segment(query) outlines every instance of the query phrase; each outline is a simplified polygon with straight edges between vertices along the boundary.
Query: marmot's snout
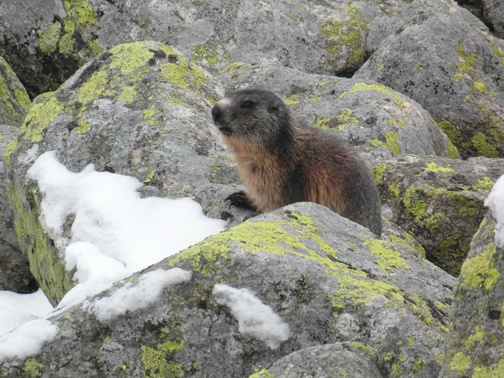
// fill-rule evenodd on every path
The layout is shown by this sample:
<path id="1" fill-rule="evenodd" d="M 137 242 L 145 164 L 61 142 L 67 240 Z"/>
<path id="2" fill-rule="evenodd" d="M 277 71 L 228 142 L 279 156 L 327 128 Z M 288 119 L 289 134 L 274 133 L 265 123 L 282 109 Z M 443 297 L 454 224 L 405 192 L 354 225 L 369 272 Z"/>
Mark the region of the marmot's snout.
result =
<path id="1" fill-rule="evenodd" d="M 228 122 L 226 122 L 224 114 L 227 109 L 228 109 L 230 105 L 230 101 L 228 98 L 224 98 L 215 104 L 211 110 L 211 114 L 214 122 L 219 129 L 224 135 L 228 136 L 231 134 L 231 130 L 228 126 Z"/>

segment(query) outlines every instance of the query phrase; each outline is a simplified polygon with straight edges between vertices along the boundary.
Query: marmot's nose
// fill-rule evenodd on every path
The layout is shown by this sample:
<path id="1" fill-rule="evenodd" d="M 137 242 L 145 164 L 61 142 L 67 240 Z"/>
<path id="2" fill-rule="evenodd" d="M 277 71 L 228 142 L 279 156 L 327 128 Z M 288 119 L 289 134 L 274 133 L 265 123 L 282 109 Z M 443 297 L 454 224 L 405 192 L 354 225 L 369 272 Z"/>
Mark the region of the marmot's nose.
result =
<path id="1" fill-rule="evenodd" d="M 222 111 L 219 105 L 219 103 L 215 104 L 217 105 L 214 105 L 211 111 L 211 114 L 213 118 L 214 122 L 218 122 L 217 121 L 222 115 Z"/>

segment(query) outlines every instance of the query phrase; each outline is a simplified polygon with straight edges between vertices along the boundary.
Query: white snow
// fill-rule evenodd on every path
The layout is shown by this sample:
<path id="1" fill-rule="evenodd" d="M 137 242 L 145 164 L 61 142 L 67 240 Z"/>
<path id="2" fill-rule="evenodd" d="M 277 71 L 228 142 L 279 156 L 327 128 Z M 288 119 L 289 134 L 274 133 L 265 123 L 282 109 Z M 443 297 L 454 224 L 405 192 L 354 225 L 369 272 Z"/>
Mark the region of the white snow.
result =
<path id="1" fill-rule="evenodd" d="M 245 288 L 239 289 L 217 283 L 214 287 L 213 293 L 218 303 L 227 306 L 238 321 L 239 325 L 239 331 L 245 335 L 249 335 L 266 343 L 272 349 L 278 348 L 281 342 L 286 341 L 290 336 L 290 329 L 287 323 L 268 306 L 262 303 L 260 299 L 256 297 L 254 293 Z"/>
<path id="2" fill-rule="evenodd" d="M 496 218 L 495 233 L 494 239 L 497 246 L 504 249 L 504 174 L 496 181 L 485 201 L 485 206 L 489 207 L 492 214 Z"/>
<path id="3" fill-rule="evenodd" d="M 189 281 L 191 278 L 192 273 L 178 268 L 174 268 L 169 270 L 160 269 L 146 273 L 141 276 L 136 284 L 128 283 L 111 294 L 111 296 L 84 302 L 83 308 L 89 312 L 93 312 L 99 320 L 103 322 L 111 319 L 128 311 L 134 311 L 155 302 L 162 293 L 163 289 L 169 286 Z"/>
<path id="4" fill-rule="evenodd" d="M 92 163 L 79 173 L 71 172 L 57 160 L 56 152 L 46 152 L 36 159 L 26 177 L 37 181 L 42 195 L 42 225 L 58 247 L 65 250 L 63 258 L 69 271 L 74 272 L 75 287 L 62 299 L 57 309 L 53 309 L 41 291 L 27 297 L 0 290 L 0 336 L 0 355 L 0 359 L 36 354 L 44 341 L 54 336 L 56 328 L 46 319 L 68 306 L 76 304 L 111 287 L 114 283 L 194 244 L 211 235 L 224 230 L 226 222 L 205 217 L 200 205 L 191 199 L 141 198 L 136 190 L 143 185 L 133 177 L 105 172 L 96 172 Z M 126 311 L 136 309 L 154 301 L 166 286 L 190 280 L 191 273 L 177 269 L 150 272 L 141 277 L 137 284 L 128 284 L 108 298 L 104 298 L 88 303 L 87 307 L 101 319 L 108 319 Z M 75 216 L 70 237 L 63 235 L 63 225 L 71 214 Z M 41 331 L 26 331 L 38 324 Z M 28 342 L 30 332 L 33 333 L 33 343 Z"/>
<path id="5" fill-rule="evenodd" d="M 48 319 L 35 319 L 21 325 L 13 332 L 0 336 L 0 361 L 12 358 L 24 359 L 30 356 L 40 353 L 43 344 L 52 340 L 57 336 L 58 330 L 57 326 L 52 324 Z"/>

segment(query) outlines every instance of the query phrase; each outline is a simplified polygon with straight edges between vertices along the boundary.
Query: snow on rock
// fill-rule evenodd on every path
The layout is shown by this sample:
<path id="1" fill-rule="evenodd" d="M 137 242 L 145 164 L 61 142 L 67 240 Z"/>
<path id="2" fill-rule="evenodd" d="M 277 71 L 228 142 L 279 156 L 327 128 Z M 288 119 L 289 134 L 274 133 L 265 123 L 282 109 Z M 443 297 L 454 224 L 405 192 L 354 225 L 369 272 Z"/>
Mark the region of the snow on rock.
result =
<path id="1" fill-rule="evenodd" d="M 496 181 L 489 194 L 485 201 L 485 206 L 489 207 L 492 214 L 496 220 L 495 231 L 495 235 L 494 239 L 497 246 L 504 249 L 504 174 Z"/>
<path id="2" fill-rule="evenodd" d="M 128 283 L 114 292 L 111 296 L 102 298 L 92 301 L 85 301 L 83 308 L 86 310 L 95 314 L 98 319 L 103 322 L 112 319 L 129 311 L 133 311 L 154 303 L 159 297 L 166 287 L 185 282 L 190 281 L 192 273 L 178 268 L 174 268 L 169 270 L 164 270 L 160 269 L 143 274 L 139 279 L 137 283 Z"/>
<path id="3" fill-rule="evenodd" d="M 239 324 L 239 331 L 243 334 L 249 335 L 266 343 L 272 349 L 278 348 L 281 342 L 286 341 L 290 336 L 290 329 L 287 323 L 268 306 L 262 303 L 260 299 L 256 297 L 254 293 L 245 288 L 237 289 L 226 285 L 216 284 L 214 287 L 213 293 L 218 303 L 229 307 Z"/>
<path id="4" fill-rule="evenodd" d="M 58 332 L 58 327 L 52 324 L 49 320 L 43 319 L 36 319 L 25 323 L 15 330 L 0 337 L 0 361 L 14 358 L 25 359 L 30 356 L 40 353 L 43 343 L 54 340 Z"/>

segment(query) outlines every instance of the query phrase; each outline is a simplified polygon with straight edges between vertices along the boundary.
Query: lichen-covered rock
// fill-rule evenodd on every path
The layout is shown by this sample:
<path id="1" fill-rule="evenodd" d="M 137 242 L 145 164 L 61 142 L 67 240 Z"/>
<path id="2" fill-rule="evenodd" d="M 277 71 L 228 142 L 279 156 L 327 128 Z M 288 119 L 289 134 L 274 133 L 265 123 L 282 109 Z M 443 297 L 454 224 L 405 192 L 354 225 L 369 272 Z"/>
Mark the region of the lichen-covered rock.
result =
<path id="1" fill-rule="evenodd" d="M 303 118 L 312 125 L 334 132 L 342 139 L 356 147 L 362 152 L 374 151 L 381 158 L 404 154 L 414 154 L 458 157 L 458 153 L 447 137 L 430 116 L 418 103 L 386 86 L 367 80 L 355 80 L 322 75 L 307 74 L 297 70 L 267 65 L 234 64 L 227 68 L 219 77 L 228 90 L 239 89 L 247 87 L 259 87 L 273 91 L 283 97 L 285 102 L 299 118 Z"/>
<path id="2" fill-rule="evenodd" d="M 491 29 L 497 37 L 504 38 L 504 3 L 499 0 L 482 0 L 482 12 L 484 20 L 490 25 Z"/>
<path id="3" fill-rule="evenodd" d="M 20 293 L 29 293 L 33 292 L 37 289 L 37 285 L 29 269 L 28 261 L 21 253 L 14 227 L 12 213 L 9 205 L 7 193 L 7 185 L 8 181 L 4 157 L 9 145 L 16 140 L 19 134 L 19 127 L 0 125 L 0 290 L 8 290 Z"/>
<path id="4" fill-rule="evenodd" d="M 33 97 L 41 93 L 54 90 L 79 68 L 86 60 L 99 54 L 103 50 L 96 42 L 97 19 L 99 19 L 100 6 L 95 9 L 85 0 L 35 0 L 29 1 L 12 2 L 0 8 L 0 53 L 13 67 L 25 86 L 29 94 Z"/>
<path id="5" fill-rule="evenodd" d="M 466 21 L 460 10 L 455 9 L 451 12 L 425 13 L 417 17 L 404 29 L 386 39 L 379 48 L 353 77 L 357 79 L 372 79 L 384 84 L 412 98 L 422 105 L 440 125 L 464 158 L 472 156 L 504 157 L 504 43 Z"/>
<path id="6" fill-rule="evenodd" d="M 25 89 L 14 72 L 4 59 L 0 56 L 0 125 L 20 126 L 31 105 L 31 102 Z"/>
<path id="7" fill-rule="evenodd" d="M 504 249 L 496 243 L 494 230 L 496 222 L 495 214 L 489 211 L 483 220 L 479 229 L 471 243 L 471 247 L 466 260 L 463 265 L 454 292 L 454 298 L 450 323 L 450 332 L 447 341 L 445 360 L 440 378 L 457 377 L 499 377 L 504 376 L 504 345 L 502 341 L 504 337 L 504 314 L 503 310 L 504 296 Z"/>
<path id="8" fill-rule="evenodd" d="M 22 377 L 28 376 L 27 363 L 37 363 L 39 376 L 84 376 L 131 377 L 184 376 L 245 377 L 283 363 L 280 359 L 297 351 L 305 355 L 311 352 L 303 349 L 342 342 L 352 346 L 344 349 L 359 356 L 363 350 L 371 356 L 359 364 L 370 371 L 376 371 L 373 361 L 383 376 L 435 377 L 440 371 L 453 278 L 445 272 L 429 263 L 413 249 L 404 245 L 378 239 L 368 230 L 316 204 L 300 203 L 260 216 L 212 237 L 137 274 L 87 302 L 50 317 L 59 330 L 55 338 L 43 346 L 41 353 L 24 361 L 9 359 L 0 368 L 1 373 Z M 135 288 L 148 274 L 175 267 L 192 272 L 192 277 L 185 282 L 166 288 L 162 294 L 149 304 L 120 312 L 111 306 L 105 314 L 97 310 L 119 292 L 123 302 L 128 301 L 127 288 Z M 255 332 L 246 327 L 261 327 L 260 314 L 241 309 L 249 322 L 244 324 L 233 308 L 216 295 L 216 284 L 254 296 L 276 314 L 282 328 L 289 327 L 275 341 L 276 329 Z M 327 348 L 326 357 L 334 361 L 343 349 L 337 345 Z"/>
<path id="9" fill-rule="evenodd" d="M 213 2 L 184 0 L 174 1 L 161 1 L 139 0 L 135 1 L 77 0 L 35 0 L 30 2 L 12 2 L 0 10 L 0 52 L 14 67 L 32 96 L 55 89 L 88 60 L 118 44 L 143 40 L 154 40 L 169 43 L 195 62 L 215 73 L 230 63 L 242 61 L 256 63 L 266 60 L 279 65 L 317 73 L 351 75 L 387 35 L 394 32 L 418 12 L 433 10 L 449 10 L 452 4 L 444 0 L 424 0 L 420 2 L 390 2 L 384 3 L 344 1 L 326 2 L 298 1 L 294 6 L 290 0 L 277 0 L 273 2 L 263 2 L 252 0 L 223 0 L 216 6 Z"/>
<path id="10" fill-rule="evenodd" d="M 435 264 L 453 275 L 457 275 L 468 251 L 470 242 L 480 223 L 487 211 L 484 205 L 484 200 L 496 179 L 504 173 L 504 163 L 502 159 L 473 158 L 466 161 L 429 156 L 408 156 L 382 162 L 372 169 L 381 194 L 382 203 L 388 207 L 392 214 L 390 220 L 412 234 L 425 250 L 428 259 Z"/>
<path id="11" fill-rule="evenodd" d="M 138 42 L 130 44 L 119 45 L 84 66 L 55 92 L 42 95 L 36 99 L 21 128 L 21 136 L 9 150 L 10 176 L 13 180 L 9 187 L 9 198 L 14 211 L 16 229 L 23 253 L 29 257 L 31 267 L 50 300 L 56 304 L 68 289 L 70 282 L 54 247 L 41 228 L 38 219 L 40 202 L 35 185 L 27 185 L 24 181 L 26 172 L 37 157 L 48 150 L 55 150 L 60 161 L 71 171 L 79 171 L 92 162 L 98 171 L 107 171 L 133 176 L 148 187 L 149 195 L 169 196 L 173 198 L 191 196 L 197 187 L 211 183 L 227 184 L 239 181 L 231 161 L 221 145 L 218 132 L 211 123 L 209 113 L 213 102 L 222 96 L 223 91 L 212 77 L 189 61 L 173 48 L 156 42 Z"/>

